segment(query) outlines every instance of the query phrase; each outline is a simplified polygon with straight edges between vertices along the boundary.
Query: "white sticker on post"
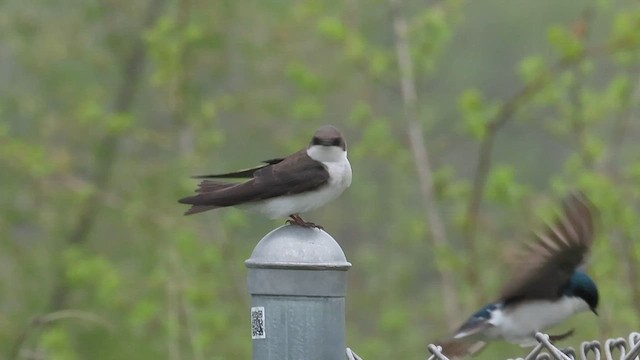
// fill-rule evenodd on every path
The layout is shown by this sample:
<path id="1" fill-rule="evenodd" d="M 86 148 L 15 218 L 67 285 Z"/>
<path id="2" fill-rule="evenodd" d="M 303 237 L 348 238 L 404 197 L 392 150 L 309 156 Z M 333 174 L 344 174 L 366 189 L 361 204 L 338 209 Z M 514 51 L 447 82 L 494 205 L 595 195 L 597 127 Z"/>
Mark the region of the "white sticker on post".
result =
<path id="1" fill-rule="evenodd" d="M 265 308 L 261 306 L 259 307 L 251 307 L 251 331 L 252 339 L 266 339 L 265 316 Z"/>

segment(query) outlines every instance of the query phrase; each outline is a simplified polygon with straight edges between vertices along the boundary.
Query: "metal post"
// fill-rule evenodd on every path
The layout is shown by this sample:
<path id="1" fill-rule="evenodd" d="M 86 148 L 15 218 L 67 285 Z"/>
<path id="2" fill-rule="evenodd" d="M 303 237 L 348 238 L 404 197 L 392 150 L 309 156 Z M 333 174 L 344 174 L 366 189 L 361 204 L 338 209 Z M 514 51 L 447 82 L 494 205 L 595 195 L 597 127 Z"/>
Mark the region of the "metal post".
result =
<path id="1" fill-rule="evenodd" d="M 256 246 L 251 256 L 245 263 L 248 269 L 248 288 L 252 297 L 251 320 L 251 330 L 253 346 L 253 360 L 343 360 L 345 356 L 345 314 L 346 272 L 351 266 L 337 242 L 328 234 L 322 230 L 291 225 L 286 225 L 271 231 Z"/>

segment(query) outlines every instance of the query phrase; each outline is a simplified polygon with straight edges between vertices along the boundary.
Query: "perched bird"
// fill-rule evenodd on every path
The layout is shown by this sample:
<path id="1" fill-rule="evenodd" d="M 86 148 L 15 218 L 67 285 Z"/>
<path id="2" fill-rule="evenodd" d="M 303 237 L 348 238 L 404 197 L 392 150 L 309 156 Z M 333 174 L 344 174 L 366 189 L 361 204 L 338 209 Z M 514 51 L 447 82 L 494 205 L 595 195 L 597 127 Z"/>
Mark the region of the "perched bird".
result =
<path id="1" fill-rule="evenodd" d="M 536 240 L 525 251 L 512 280 L 504 287 L 499 299 L 485 306 L 470 317 L 454 334 L 452 338 L 441 343 L 443 354 L 452 359 L 468 356 L 480 351 L 488 341 L 503 340 L 523 346 L 533 346 L 537 344 L 534 334 L 560 323 L 576 313 L 590 310 L 597 315 L 599 296 L 596 284 L 586 273 L 577 269 L 584 259 L 594 239 L 594 207 L 583 193 L 573 193 L 563 201 L 563 215 L 542 234 L 536 234 Z M 551 336 L 551 340 L 560 340 L 573 334 L 572 330 L 563 334 Z"/>
<path id="2" fill-rule="evenodd" d="M 197 195 L 179 199 L 180 203 L 193 205 L 184 215 L 193 214 L 222 207 L 235 206 L 260 213 L 271 219 L 290 217 L 287 222 L 305 227 L 321 227 L 313 223 L 304 221 L 299 214 L 316 209 L 339 197 L 346 188 L 350 186 L 352 179 L 352 171 L 347 156 L 345 139 L 336 127 L 326 124 L 316 131 L 308 147 L 286 157 L 263 161 L 264 164 L 256 167 L 224 174 L 198 176 L 194 177 L 203 179 L 196 191 Z M 249 180 L 239 183 L 232 183 L 215 180 L 221 178 L 249 178 Z"/>

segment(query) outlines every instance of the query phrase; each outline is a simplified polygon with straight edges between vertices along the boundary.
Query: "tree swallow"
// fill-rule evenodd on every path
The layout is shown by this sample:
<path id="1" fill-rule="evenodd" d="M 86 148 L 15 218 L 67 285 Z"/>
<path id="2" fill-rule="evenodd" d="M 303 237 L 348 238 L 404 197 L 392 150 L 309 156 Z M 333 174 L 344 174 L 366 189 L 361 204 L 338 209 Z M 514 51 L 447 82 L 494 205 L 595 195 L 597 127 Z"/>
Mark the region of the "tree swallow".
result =
<path id="1" fill-rule="evenodd" d="M 523 346 L 534 346 L 537 342 L 534 334 L 556 325 L 577 313 L 590 310 L 597 315 L 599 297 L 597 288 L 593 280 L 584 272 L 577 270 L 592 244 L 594 236 L 594 207 L 583 193 L 573 193 L 563 201 L 563 215 L 542 234 L 536 234 L 536 241 L 532 243 L 524 253 L 513 278 L 504 288 L 499 299 L 485 306 L 470 317 L 454 334 L 452 338 L 440 344 L 443 348 L 443 354 L 453 359 L 471 355 L 481 350 L 488 341 L 500 339 Z M 572 330 L 563 334 L 552 336 L 551 340 L 559 340 L 572 335 Z"/>
<path id="2" fill-rule="evenodd" d="M 316 209 L 339 197 L 346 188 L 350 186 L 352 179 L 352 171 L 347 156 L 345 139 L 336 127 L 327 124 L 316 131 L 308 147 L 286 157 L 263 161 L 264 165 L 224 174 L 197 176 L 193 177 L 203 179 L 196 191 L 197 195 L 179 199 L 180 203 L 193 205 L 184 215 L 189 215 L 222 207 L 235 206 L 259 213 L 271 219 L 290 217 L 287 222 L 305 227 L 321 227 L 313 223 L 304 221 L 299 214 Z M 249 180 L 239 183 L 232 183 L 215 180 L 220 178 L 249 178 Z"/>

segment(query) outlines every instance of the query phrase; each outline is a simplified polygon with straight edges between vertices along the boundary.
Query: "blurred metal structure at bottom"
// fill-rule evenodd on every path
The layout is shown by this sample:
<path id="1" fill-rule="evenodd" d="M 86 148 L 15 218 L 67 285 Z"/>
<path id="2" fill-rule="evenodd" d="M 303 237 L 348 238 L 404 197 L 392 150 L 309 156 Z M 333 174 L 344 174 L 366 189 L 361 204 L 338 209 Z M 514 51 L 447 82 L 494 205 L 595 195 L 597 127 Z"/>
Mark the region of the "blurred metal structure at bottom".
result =
<path id="1" fill-rule="evenodd" d="M 538 345 L 534 347 L 526 357 L 522 358 L 514 358 L 506 360 L 640 360 L 640 332 L 633 332 L 628 335 L 628 340 L 621 337 L 606 340 L 603 345 L 597 341 L 586 341 L 581 344 L 579 356 L 573 348 L 559 348 L 551 343 L 547 334 L 539 333 L 536 334 Z M 431 344 L 427 347 L 431 354 L 426 360 L 452 360 L 441 353 L 441 347 Z M 364 360 L 349 348 L 346 349 L 347 360 Z"/>
<path id="2" fill-rule="evenodd" d="M 640 360 L 640 332 L 633 332 L 628 336 L 628 340 L 621 338 L 607 339 L 603 345 L 597 341 L 588 341 L 582 342 L 578 355 L 573 348 L 560 348 L 551 343 L 548 335 L 541 333 L 537 333 L 536 336 L 538 343 L 525 358 L 507 359 L 510 360 L 603 360 Z M 428 349 L 431 354 L 426 360 L 452 360 L 441 353 L 441 347 L 429 344 Z"/>
<path id="3" fill-rule="evenodd" d="M 248 288 L 252 298 L 251 317 L 251 334 L 254 360 L 338 360 L 346 358 L 350 360 L 364 360 L 345 345 L 345 316 L 346 272 L 351 266 L 337 242 L 328 234 L 322 230 L 291 225 L 287 225 L 274 230 L 265 236 L 256 246 L 251 256 L 245 263 L 248 269 Z M 572 348 L 561 349 L 552 344 L 548 335 L 541 333 L 535 335 L 538 343 L 526 357 L 513 360 L 640 360 L 640 332 L 633 332 L 626 338 L 607 339 L 603 344 L 597 341 L 583 342 L 578 353 Z M 428 345 L 430 354 L 426 360 L 453 360 L 442 354 L 440 346 Z"/>

